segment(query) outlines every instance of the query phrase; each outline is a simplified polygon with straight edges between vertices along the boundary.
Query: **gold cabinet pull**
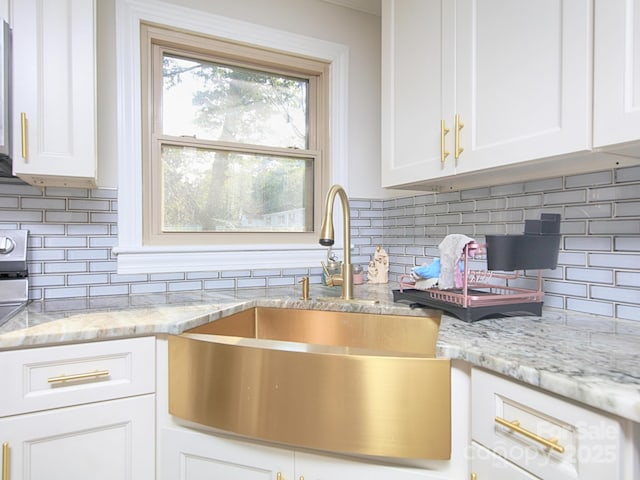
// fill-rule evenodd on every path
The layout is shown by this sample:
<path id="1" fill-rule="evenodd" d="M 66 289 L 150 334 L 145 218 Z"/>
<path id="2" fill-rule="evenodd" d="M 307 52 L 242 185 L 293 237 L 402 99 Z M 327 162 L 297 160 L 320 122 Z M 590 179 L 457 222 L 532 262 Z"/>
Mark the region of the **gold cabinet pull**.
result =
<path id="1" fill-rule="evenodd" d="M 5 441 L 2 445 L 2 480 L 9 480 L 9 443 Z"/>
<path id="2" fill-rule="evenodd" d="M 276 480 L 283 480 L 283 478 L 281 472 L 277 472 L 276 476 Z"/>
<path id="3" fill-rule="evenodd" d="M 470 478 L 470 480 L 477 480 L 477 474 L 475 473 L 471 473 Z"/>
<path id="4" fill-rule="evenodd" d="M 77 374 L 67 375 L 63 374 L 56 377 L 52 377 L 48 378 L 48 383 L 52 384 L 61 383 L 72 381 L 75 381 L 93 378 L 97 379 L 99 378 L 108 377 L 110 374 L 109 370 L 96 370 L 96 371 Z"/>
<path id="5" fill-rule="evenodd" d="M 510 421 L 504 419 L 500 417 L 495 417 L 495 422 L 511 430 L 543 445 L 544 447 L 552 449 L 560 453 L 564 453 L 564 447 L 558 444 L 558 440 L 554 438 L 547 439 L 536 434 L 520 426 L 520 422 L 516 420 Z"/>
<path id="6" fill-rule="evenodd" d="M 27 117 L 25 112 L 21 112 L 21 144 L 22 156 L 25 161 L 28 157 L 28 149 L 27 126 Z"/>
<path id="7" fill-rule="evenodd" d="M 456 161 L 464 150 L 464 148 L 460 147 L 460 130 L 465 126 L 460 120 L 460 115 L 456 113 L 455 120 L 455 150 L 454 154 Z"/>
<path id="8" fill-rule="evenodd" d="M 440 137 L 441 145 L 440 150 L 441 164 L 445 165 L 444 164 L 447 157 L 450 153 L 451 152 L 446 151 L 445 146 L 445 137 L 450 130 L 445 126 L 445 120 L 441 120 L 441 128 Z"/>

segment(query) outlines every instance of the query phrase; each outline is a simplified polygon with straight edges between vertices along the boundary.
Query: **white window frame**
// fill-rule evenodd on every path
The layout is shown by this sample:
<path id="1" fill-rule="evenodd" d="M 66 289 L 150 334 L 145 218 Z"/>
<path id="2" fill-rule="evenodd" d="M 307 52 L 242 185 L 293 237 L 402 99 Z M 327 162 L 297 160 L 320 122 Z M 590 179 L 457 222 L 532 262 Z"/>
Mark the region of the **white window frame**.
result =
<path id="1" fill-rule="evenodd" d="M 234 19 L 211 14 L 154 0 L 116 0 L 117 129 L 118 177 L 118 244 L 112 251 L 117 255 L 118 273 L 147 273 L 314 267 L 319 265 L 326 255 L 326 248 L 319 245 L 299 244 L 278 244 L 187 246 L 143 246 L 142 217 L 142 164 L 140 22 L 155 23 L 214 36 L 321 59 L 331 64 L 330 83 L 330 165 L 329 184 L 338 183 L 347 186 L 348 67 L 349 53 L 347 46 Z M 336 216 L 336 227 L 341 226 L 341 220 Z M 338 231 L 338 239 L 343 237 Z"/>

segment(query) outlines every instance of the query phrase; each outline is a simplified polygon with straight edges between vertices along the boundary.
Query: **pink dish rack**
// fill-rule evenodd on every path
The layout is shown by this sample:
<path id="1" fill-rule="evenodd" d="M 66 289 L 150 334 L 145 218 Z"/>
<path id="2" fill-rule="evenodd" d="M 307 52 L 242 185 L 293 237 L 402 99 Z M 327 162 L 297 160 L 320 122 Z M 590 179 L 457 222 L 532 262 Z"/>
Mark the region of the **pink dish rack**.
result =
<path id="1" fill-rule="evenodd" d="M 404 300 L 417 306 L 431 307 L 444 310 L 466 321 L 474 321 L 490 316 L 528 314 L 541 316 L 542 299 L 543 295 L 542 286 L 542 270 L 537 271 L 537 290 L 509 286 L 508 282 L 521 276 L 519 270 L 512 273 L 484 270 L 472 270 L 469 265 L 470 251 L 474 252 L 474 258 L 486 253 L 486 244 L 469 243 L 464 248 L 462 258 L 463 267 L 462 276 L 463 284 L 460 289 L 450 289 L 442 290 L 434 287 L 423 290 L 415 289 L 416 283 L 412 276 L 405 275 L 400 278 L 400 290 L 394 291 L 394 301 L 398 302 Z M 503 283 L 490 283 L 493 279 Z"/>
<path id="2" fill-rule="evenodd" d="M 470 322 L 491 316 L 541 315 L 543 302 L 542 279 L 542 269 L 556 269 L 560 242 L 560 215 L 554 214 L 542 213 L 539 220 L 525 220 L 524 235 L 487 235 L 484 245 L 473 242 L 466 244 L 461 254 L 463 264 L 461 288 L 449 289 L 440 289 L 436 287 L 421 289 L 417 288 L 417 283 L 413 277 L 406 275 L 400 278 L 400 290 L 393 290 L 394 302 L 407 302 L 412 305 L 440 309 L 448 312 L 465 321 Z M 510 286 L 509 281 L 520 278 L 520 271 L 537 270 L 537 286 L 536 290 Z M 486 256 L 486 270 L 471 270 L 469 264 L 470 257 Z"/>

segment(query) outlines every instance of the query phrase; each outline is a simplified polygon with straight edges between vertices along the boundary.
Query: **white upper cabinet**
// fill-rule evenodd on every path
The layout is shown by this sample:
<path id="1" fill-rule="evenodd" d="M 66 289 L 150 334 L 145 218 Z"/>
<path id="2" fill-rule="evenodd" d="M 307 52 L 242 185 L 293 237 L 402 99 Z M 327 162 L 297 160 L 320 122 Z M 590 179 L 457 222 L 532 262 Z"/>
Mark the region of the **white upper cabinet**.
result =
<path id="1" fill-rule="evenodd" d="M 594 147 L 599 148 L 621 143 L 640 140 L 640 0 L 595 0 L 594 70 Z M 640 148 L 636 148 L 635 152 L 640 154 Z"/>
<path id="2" fill-rule="evenodd" d="M 383 2 L 382 47 L 382 186 L 390 186 L 411 183 L 420 179 L 446 176 L 455 173 L 453 156 L 445 142 L 452 134 L 451 114 L 454 110 L 453 43 L 454 24 L 445 24 L 445 20 L 452 20 L 453 2 L 437 0 L 390 0 Z"/>
<path id="3" fill-rule="evenodd" d="M 591 68 L 591 13 L 588 1 L 580 0 L 538 0 L 531 2 L 515 2 L 511 0 L 458 0 L 456 12 L 456 110 L 465 126 L 459 133 L 462 151 L 455 173 L 469 172 L 590 149 L 591 92 L 589 79 Z"/>
<path id="4" fill-rule="evenodd" d="M 96 79 L 95 0 L 14 0 L 12 4 L 13 68 L 13 174 L 32 184 L 40 186 L 62 186 L 91 188 L 96 186 Z"/>
<path id="5" fill-rule="evenodd" d="M 382 186 L 437 185 L 440 178 L 518 164 L 531 160 L 591 149 L 591 4 L 582 0 L 543 0 L 532 2 L 514 2 L 510 0 L 459 0 L 455 1 L 383 0 L 382 99 Z"/>

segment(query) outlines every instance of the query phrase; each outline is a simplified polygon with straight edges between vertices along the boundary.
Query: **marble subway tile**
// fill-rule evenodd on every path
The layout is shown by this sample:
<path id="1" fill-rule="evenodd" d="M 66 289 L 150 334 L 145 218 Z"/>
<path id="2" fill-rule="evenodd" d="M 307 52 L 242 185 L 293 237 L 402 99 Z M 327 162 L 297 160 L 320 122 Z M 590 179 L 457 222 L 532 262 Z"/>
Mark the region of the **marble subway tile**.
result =
<path id="1" fill-rule="evenodd" d="M 541 213 L 561 213 L 563 241 L 559 257 L 560 269 L 545 273 L 545 278 L 554 282 L 589 286 L 611 284 L 611 278 L 627 283 L 621 286 L 634 289 L 632 272 L 639 270 L 637 253 L 640 249 L 639 213 L 640 166 L 453 192 L 430 192 L 390 199 L 351 198 L 354 261 L 366 266 L 378 243 L 396 253 L 398 264 L 392 271 L 391 280 L 397 280 L 399 274 L 438 255 L 437 244 L 448 233 L 462 233 L 482 239 L 486 234 L 522 234 L 524 219 L 538 219 Z M 200 274 L 181 272 L 130 277 L 117 275 L 117 261 L 110 249 L 117 244 L 117 189 L 34 188 L 27 185 L 0 185 L 0 224 L 7 228 L 28 228 L 31 233 L 29 263 L 33 281 L 32 298 L 44 298 L 47 294 L 45 287 L 34 285 L 49 276 L 58 284 L 61 275 L 68 292 L 59 291 L 58 295 L 92 295 L 89 289 L 77 290 L 68 281 L 68 273 L 110 273 L 109 284 L 142 292 L 147 282 L 152 290 L 166 291 L 170 282 L 201 281 L 203 291 L 218 292 L 222 289 L 252 288 L 253 282 L 239 282 L 240 278 L 254 280 L 267 285 L 268 279 L 293 278 L 297 276 L 280 269 L 272 271 L 229 271 Z M 564 308 L 583 307 L 584 296 L 574 297 L 570 287 L 565 293 L 549 292 L 549 300 Z M 628 313 L 637 303 L 624 310 L 615 300 L 598 299 L 595 305 L 606 304 L 605 310 Z M 313 283 L 321 277 L 320 266 L 311 266 L 299 275 L 311 275 Z M 42 209 L 49 213 L 45 220 Z"/>
<path id="2" fill-rule="evenodd" d="M 565 180 L 565 188 L 588 187 L 598 185 L 602 185 L 611 184 L 613 180 L 613 172 L 609 170 L 605 171 L 568 176 Z"/>

